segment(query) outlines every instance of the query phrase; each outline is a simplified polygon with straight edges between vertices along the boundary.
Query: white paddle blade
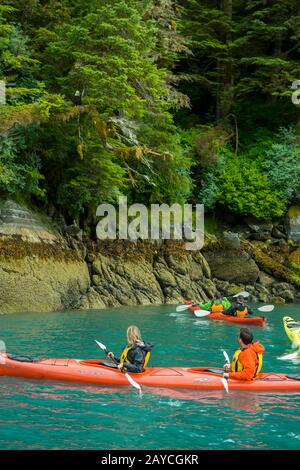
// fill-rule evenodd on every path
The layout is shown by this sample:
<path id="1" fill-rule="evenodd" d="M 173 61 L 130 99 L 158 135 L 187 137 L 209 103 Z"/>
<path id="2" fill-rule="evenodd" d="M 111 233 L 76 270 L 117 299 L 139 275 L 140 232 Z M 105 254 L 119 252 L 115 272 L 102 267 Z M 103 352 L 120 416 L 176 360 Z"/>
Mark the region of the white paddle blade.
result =
<path id="1" fill-rule="evenodd" d="M 227 393 L 229 393 L 229 389 L 227 380 L 225 378 L 221 378 L 221 381 Z"/>
<path id="2" fill-rule="evenodd" d="M 181 305 L 177 307 L 176 308 L 176 312 L 179 312 L 187 310 L 190 306 L 191 305 Z"/>
<path id="3" fill-rule="evenodd" d="M 223 349 L 223 354 L 225 358 L 226 362 L 226 363 L 230 364 L 230 359 L 226 351 L 224 350 Z"/>
<path id="4" fill-rule="evenodd" d="M 297 359 L 299 358 L 300 360 L 300 351 L 296 351 L 296 352 L 282 356 L 277 359 L 284 360 L 288 360 Z"/>
<path id="5" fill-rule="evenodd" d="M 259 307 L 257 310 L 264 312 L 270 312 L 274 310 L 274 305 L 264 305 L 266 306 Z"/>
<path id="6" fill-rule="evenodd" d="M 138 389 L 141 394 L 142 392 L 142 390 L 140 385 L 136 382 L 134 380 L 128 373 L 125 373 L 125 376 L 130 383 L 134 388 Z"/>
<path id="7" fill-rule="evenodd" d="M 237 294 L 233 295 L 233 298 L 240 296 L 242 296 L 246 298 L 247 297 L 250 295 L 248 292 L 244 291 L 242 292 L 241 292 Z"/>
<path id="8" fill-rule="evenodd" d="M 140 385 L 136 382 L 133 379 L 128 373 L 126 373 L 124 374 L 130 384 L 135 388 L 139 390 L 140 396 L 142 395 L 142 390 Z M 95 341 L 100 348 L 105 352 L 107 351 L 107 349 L 105 345 L 100 342 L 96 340 Z"/>
<path id="9" fill-rule="evenodd" d="M 0 340 L 0 364 L 5 364 L 6 362 L 6 346 L 4 341 Z"/>
<path id="10" fill-rule="evenodd" d="M 107 349 L 105 345 L 100 342 L 96 340 L 95 341 L 100 348 L 104 351 L 108 350 Z"/>
<path id="11" fill-rule="evenodd" d="M 210 311 L 202 310 L 198 309 L 200 310 L 194 310 L 193 312 L 195 316 L 199 318 L 200 317 L 204 317 L 210 314 L 211 313 Z"/>

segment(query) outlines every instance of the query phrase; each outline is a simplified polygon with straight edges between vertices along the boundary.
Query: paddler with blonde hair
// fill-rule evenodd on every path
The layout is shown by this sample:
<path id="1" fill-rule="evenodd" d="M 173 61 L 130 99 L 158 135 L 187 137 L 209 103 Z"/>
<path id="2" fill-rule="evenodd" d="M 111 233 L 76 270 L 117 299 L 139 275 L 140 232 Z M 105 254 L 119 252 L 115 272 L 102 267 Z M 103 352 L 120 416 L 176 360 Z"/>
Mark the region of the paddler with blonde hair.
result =
<path id="1" fill-rule="evenodd" d="M 151 351 L 153 346 L 149 343 L 142 341 L 141 333 L 138 327 L 134 325 L 132 325 L 127 328 L 127 345 L 124 349 L 120 358 L 116 360 L 119 362 L 118 369 L 129 372 L 136 373 L 143 372 L 145 369 L 149 360 Z M 111 352 L 109 352 L 107 357 L 114 358 L 114 354 Z"/>

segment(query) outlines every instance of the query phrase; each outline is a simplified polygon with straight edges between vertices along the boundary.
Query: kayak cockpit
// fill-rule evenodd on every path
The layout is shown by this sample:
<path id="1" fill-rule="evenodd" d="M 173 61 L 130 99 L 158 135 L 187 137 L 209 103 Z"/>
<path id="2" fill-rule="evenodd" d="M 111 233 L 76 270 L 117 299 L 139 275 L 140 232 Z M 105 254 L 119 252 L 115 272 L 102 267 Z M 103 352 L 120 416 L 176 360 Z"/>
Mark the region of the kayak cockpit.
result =
<path id="1" fill-rule="evenodd" d="M 110 368 L 117 369 L 117 364 L 116 364 L 112 361 L 91 360 L 90 360 L 81 360 L 80 363 L 81 365 L 93 367 L 106 367 Z"/>
<path id="2" fill-rule="evenodd" d="M 196 367 L 194 368 L 189 368 L 188 371 L 192 373 L 197 373 L 202 374 L 204 373 L 216 375 L 222 375 L 224 371 L 220 368 L 216 368 L 212 367 L 211 368 L 207 367 Z"/>

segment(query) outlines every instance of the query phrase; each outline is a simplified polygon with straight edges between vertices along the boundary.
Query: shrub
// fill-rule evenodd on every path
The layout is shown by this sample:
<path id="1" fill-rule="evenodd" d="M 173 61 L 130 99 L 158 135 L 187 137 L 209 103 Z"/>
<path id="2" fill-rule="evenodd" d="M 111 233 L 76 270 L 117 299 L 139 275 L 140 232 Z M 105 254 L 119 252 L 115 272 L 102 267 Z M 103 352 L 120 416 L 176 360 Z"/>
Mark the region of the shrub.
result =
<path id="1" fill-rule="evenodd" d="M 4 192 L 14 193 L 21 192 L 24 194 L 33 194 L 43 198 L 44 192 L 39 186 L 39 182 L 44 177 L 40 174 L 39 169 L 40 165 L 39 160 L 35 154 L 27 151 L 26 135 L 16 132 L 7 136 L 0 137 L 0 189 Z"/>
<path id="2" fill-rule="evenodd" d="M 282 128 L 278 134 L 270 149 L 266 151 L 266 157 L 261 166 L 264 171 L 266 171 L 273 186 L 285 202 L 291 201 L 296 193 L 300 190 L 300 145 L 297 143 L 295 131 L 291 128 Z"/>
<path id="3" fill-rule="evenodd" d="M 235 213 L 242 215 L 252 215 L 262 220 L 268 220 L 273 218 L 282 216 L 286 208 L 285 204 L 281 199 L 278 191 L 274 190 L 267 175 L 262 172 L 258 162 L 241 155 L 238 157 L 228 150 L 224 150 L 222 159 L 212 168 L 203 175 L 203 186 L 200 192 L 200 201 L 210 208 L 214 207 L 217 203 L 228 208 Z"/>

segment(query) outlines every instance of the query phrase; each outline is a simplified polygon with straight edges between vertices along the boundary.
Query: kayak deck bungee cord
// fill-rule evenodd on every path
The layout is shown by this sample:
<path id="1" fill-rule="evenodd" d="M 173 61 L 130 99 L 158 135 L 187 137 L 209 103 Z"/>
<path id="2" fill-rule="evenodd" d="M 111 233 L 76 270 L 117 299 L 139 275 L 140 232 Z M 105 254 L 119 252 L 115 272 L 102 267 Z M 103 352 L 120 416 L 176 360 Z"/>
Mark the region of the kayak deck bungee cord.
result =
<path id="1" fill-rule="evenodd" d="M 0 376 L 18 377 L 28 379 L 73 382 L 100 385 L 129 386 L 128 381 L 123 373 L 106 362 L 96 360 L 64 359 L 59 358 L 34 360 L 23 356 L 11 356 L 7 354 L 0 365 Z M 220 379 L 222 375 L 218 368 L 200 367 L 187 368 L 181 367 L 148 367 L 145 372 L 133 374 L 135 381 L 142 386 L 149 387 L 174 388 L 208 390 L 220 390 L 224 388 Z M 251 381 L 240 381 L 228 379 L 229 390 L 261 391 L 268 392 L 300 392 L 300 376 L 289 376 L 284 374 L 270 373 L 261 373 L 257 378 Z"/>

